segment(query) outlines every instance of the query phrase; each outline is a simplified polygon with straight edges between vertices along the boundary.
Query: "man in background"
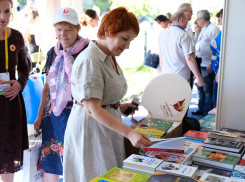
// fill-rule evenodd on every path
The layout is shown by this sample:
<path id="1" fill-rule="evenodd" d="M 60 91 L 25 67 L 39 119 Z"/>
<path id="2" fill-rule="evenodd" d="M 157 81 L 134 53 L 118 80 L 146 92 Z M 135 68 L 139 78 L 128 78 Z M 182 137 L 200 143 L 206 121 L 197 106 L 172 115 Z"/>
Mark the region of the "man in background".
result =
<path id="1" fill-rule="evenodd" d="M 211 43 L 218 35 L 220 31 L 219 28 L 210 22 L 210 13 L 206 10 L 201 10 L 197 12 L 197 22 L 200 27 L 202 27 L 202 30 L 198 38 L 198 40 L 195 47 L 196 52 L 196 56 L 202 59 L 201 66 L 201 73 L 204 80 L 204 86 L 202 87 L 198 87 L 199 98 L 198 109 L 197 111 L 191 113 L 194 115 L 201 115 L 205 116 L 213 107 L 212 97 L 213 95 L 213 89 L 214 73 L 212 73 L 211 60 L 212 52 L 210 48 Z"/>
<path id="2" fill-rule="evenodd" d="M 190 79 L 190 70 L 192 71 L 197 79 L 198 86 L 203 86 L 204 82 L 198 69 L 197 66 L 194 53 L 195 51 L 192 45 L 190 36 L 186 32 L 185 30 L 188 23 L 188 19 L 183 11 L 177 11 L 172 17 L 172 25 L 169 30 L 161 31 L 159 38 L 159 52 L 160 64 L 162 69 L 162 73 L 174 73 L 179 75 L 186 79 L 189 83 Z"/>

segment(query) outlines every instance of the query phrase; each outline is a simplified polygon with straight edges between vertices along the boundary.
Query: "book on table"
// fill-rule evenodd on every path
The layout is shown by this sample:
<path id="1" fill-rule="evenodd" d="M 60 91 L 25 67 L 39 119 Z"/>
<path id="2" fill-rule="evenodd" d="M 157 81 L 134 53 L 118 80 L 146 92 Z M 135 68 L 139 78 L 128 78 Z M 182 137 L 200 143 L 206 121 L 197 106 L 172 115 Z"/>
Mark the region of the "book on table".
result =
<path id="1" fill-rule="evenodd" d="M 144 156 L 133 154 L 123 161 L 123 168 L 126 169 L 132 170 L 134 171 L 141 172 L 149 174 L 153 174 L 155 171 L 156 167 L 160 165 L 163 161 L 164 160 L 159 159 L 151 158 Z"/>
<path id="2" fill-rule="evenodd" d="M 104 178 L 99 177 L 95 177 L 95 178 L 88 182 L 116 182 L 113 180 L 108 180 Z"/>
<path id="3" fill-rule="evenodd" d="M 234 169 L 231 174 L 232 179 L 233 178 L 240 179 L 245 179 L 245 166 L 236 165 Z"/>
<path id="4" fill-rule="evenodd" d="M 192 138 L 197 139 L 204 140 L 208 138 L 208 133 L 199 131 L 189 130 L 183 135 L 183 136 L 187 138 Z"/>
<path id="5" fill-rule="evenodd" d="M 203 147 L 206 147 L 216 149 L 227 151 L 239 153 L 242 152 L 243 148 L 243 143 L 241 142 L 232 141 L 228 140 L 212 138 L 207 138 L 207 139 L 203 141 Z"/>
<path id="6" fill-rule="evenodd" d="M 212 167 L 210 166 L 206 166 L 198 164 L 194 164 L 191 166 L 199 168 L 198 169 L 197 178 L 194 178 L 199 180 L 204 173 L 208 173 L 222 176 L 229 177 L 231 176 L 231 171 L 221 169 Z"/>
<path id="7" fill-rule="evenodd" d="M 196 162 L 205 163 L 210 165 L 217 166 L 217 167 L 222 166 L 222 168 L 229 169 L 233 169 L 238 162 L 239 162 L 240 158 L 236 156 L 229 155 L 225 153 L 223 153 L 211 151 L 201 149 L 196 153 L 193 156 L 193 161 Z"/>
<path id="8" fill-rule="evenodd" d="M 187 138 L 185 137 L 184 141 L 186 141 L 196 143 L 202 144 L 204 140 L 202 139 L 191 138 Z"/>
<path id="9" fill-rule="evenodd" d="M 172 131 L 178 126 L 182 123 L 178 122 L 174 122 L 174 120 L 172 125 L 167 131 L 164 135 L 165 137 L 165 135 L 170 133 Z"/>
<path id="10" fill-rule="evenodd" d="M 185 147 L 185 151 L 184 154 L 178 153 L 171 153 L 155 151 L 149 151 L 145 153 L 144 152 L 144 156 L 154 158 L 160 159 L 167 162 L 171 162 L 173 163 L 186 165 L 193 160 L 192 159 L 193 154 L 198 150 L 195 148 L 191 148 Z"/>
<path id="11" fill-rule="evenodd" d="M 180 177 L 172 175 L 167 174 L 160 172 L 155 172 L 155 174 L 154 172 L 152 176 L 151 174 L 151 177 L 146 181 L 149 182 L 195 182 L 197 181 L 192 179 Z"/>
<path id="12" fill-rule="evenodd" d="M 165 152 L 180 153 L 184 153 L 184 137 L 175 137 L 177 138 L 160 139 L 151 138 L 152 144 L 150 146 L 144 147 L 144 150 L 147 151 L 160 151 Z"/>
<path id="13" fill-rule="evenodd" d="M 162 138 L 171 126 L 172 126 L 173 122 L 169 121 L 165 121 L 160 119 L 155 119 L 145 118 L 143 122 L 134 129 L 144 134 L 150 138 Z"/>
<path id="14" fill-rule="evenodd" d="M 165 161 L 161 163 L 156 169 L 157 172 L 162 172 L 167 174 L 171 174 L 177 176 L 193 179 L 198 171 L 196 167 L 188 166 L 174 163 L 166 162 Z"/>
<path id="15" fill-rule="evenodd" d="M 209 164 L 198 162 L 194 161 L 193 164 L 194 165 L 200 165 L 210 167 L 219 169 L 232 172 L 233 169 L 224 168 L 220 165 L 221 166 L 217 166 Z"/>
<path id="16" fill-rule="evenodd" d="M 200 181 L 205 182 L 203 181 L 208 182 L 242 182 L 242 180 L 235 179 L 229 178 L 231 177 L 226 177 L 213 174 L 208 173 L 204 173 L 200 179 Z"/>
<path id="17" fill-rule="evenodd" d="M 226 151 L 222 150 L 216 149 L 205 147 L 203 147 L 204 150 L 213 151 L 224 153 L 228 153 L 227 154 L 239 157 L 241 159 L 245 151 L 245 148 L 242 148 L 244 149 L 240 152 L 242 153 L 238 153 Z"/>
<path id="18" fill-rule="evenodd" d="M 215 130 L 216 124 L 215 125 L 216 121 L 216 115 L 212 114 L 207 114 L 206 116 L 199 120 L 201 129 L 211 130 Z"/>
<path id="19" fill-rule="evenodd" d="M 242 139 L 240 135 L 235 133 L 224 131 L 219 131 L 215 130 L 213 131 L 208 133 L 208 137 L 213 138 L 228 140 L 233 141 L 238 141 L 238 142 L 242 140 L 240 139 Z"/>
<path id="20" fill-rule="evenodd" d="M 186 147 L 193 148 L 197 148 L 195 149 L 200 150 L 202 148 L 202 144 L 188 141 L 189 140 L 185 140 L 184 142 L 184 146 Z"/>
<path id="21" fill-rule="evenodd" d="M 243 159 L 242 159 L 239 164 L 241 166 L 245 166 L 245 160 Z"/>
<path id="22" fill-rule="evenodd" d="M 217 108 L 214 108 L 208 112 L 208 114 L 212 114 L 216 115 L 217 111 Z"/>
<path id="23" fill-rule="evenodd" d="M 225 131 L 233 133 L 238 134 L 240 135 L 242 139 L 241 138 L 242 142 L 245 142 L 245 131 L 244 130 L 240 130 L 228 128 L 224 128 L 224 126 L 221 130 L 221 131 Z"/>
<path id="24" fill-rule="evenodd" d="M 148 178 L 149 180 L 150 175 L 133 171 L 128 170 L 115 167 L 113 168 L 101 176 L 101 178 L 105 178 L 104 179 L 109 181 L 124 182 L 142 182 L 147 181 Z"/>

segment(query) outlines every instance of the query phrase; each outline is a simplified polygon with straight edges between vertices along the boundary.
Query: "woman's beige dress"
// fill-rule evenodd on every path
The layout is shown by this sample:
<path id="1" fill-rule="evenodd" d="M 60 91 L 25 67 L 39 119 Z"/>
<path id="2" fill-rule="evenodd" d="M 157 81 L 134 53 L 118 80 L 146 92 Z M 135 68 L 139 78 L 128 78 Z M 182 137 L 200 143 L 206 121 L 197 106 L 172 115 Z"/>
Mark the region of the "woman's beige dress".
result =
<path id="1" fill-rule="evenodd" d="M 123 136 L 120 135 L 104 126 L 88 115 L 83 106 L 74 104 L 69 118 L 65 134 L 64 149 L 64 161 L 63 165 L 64 171 L 64 182 L 87 182 L 96 177 L 100 176 L 109 170 L 114 167 L 122 167 L 123 161 L 125 158 Z M 119 66 L 117 65 L 119 75 L 114 71 L 108 57 L 97 47 L 92 40 L 89 45 L 77 58 L 73 66 L 71 82 L 72 86 L 72 95 L 75 100 L 80 102 L 84 99 L 97 98 L 102 101 L 102 105 L 115 104 L 123 98 L 127 90 L 127 83 Z M 107 106 L 105 109 L 121 122 L 121 113 L 119 108 L 116 110 Z"/>

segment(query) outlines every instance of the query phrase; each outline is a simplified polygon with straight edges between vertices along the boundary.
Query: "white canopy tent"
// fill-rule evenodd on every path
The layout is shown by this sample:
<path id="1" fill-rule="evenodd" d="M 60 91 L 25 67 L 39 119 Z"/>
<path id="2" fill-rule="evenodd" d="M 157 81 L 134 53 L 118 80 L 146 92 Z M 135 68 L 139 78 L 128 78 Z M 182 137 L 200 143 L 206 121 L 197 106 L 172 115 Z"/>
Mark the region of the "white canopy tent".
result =
<path id="1" fill-rule="evenodd" d="M 56 43 L 56 38 L 52 22 L 53 20 L 53 16 L 56 9 L 63 7 L 69 7 L 75 9 L 78 14 L 79 17 L 81 17 L 84 12 L 83 9 L 83 0 L 36 0 L 36 6 L 38 10 L 40 17 L 40 23 L 42 28 L 41 28 L 40 32 L 41 32 L 43 36 L 42 49 L 45 53 L 46 52 Z"/>

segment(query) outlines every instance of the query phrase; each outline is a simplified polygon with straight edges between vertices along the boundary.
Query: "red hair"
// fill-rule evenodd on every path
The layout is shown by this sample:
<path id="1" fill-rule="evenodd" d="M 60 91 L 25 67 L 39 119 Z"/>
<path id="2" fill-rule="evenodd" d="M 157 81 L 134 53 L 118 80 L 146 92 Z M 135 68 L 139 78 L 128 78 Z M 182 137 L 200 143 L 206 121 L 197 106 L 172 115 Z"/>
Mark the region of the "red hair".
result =
<path id="1" fill-rule="evenodd" d="M 109 36 L 113 36 L 112 37 L 117 33 L 123 31 L 128 31 L 129 29 L 133 29 L 133 30 L 136 34 L 136 38 L 139 33 L 139 24 L 137 19 L 133 13 L 128 11 L 125 7 L 119 7 L 112 10 L 104 16 L 102 20 L 97 34 L 98 38 L 104 39 L 105 37 L 105 32 L 107 31 L 109 32 Z"/>

